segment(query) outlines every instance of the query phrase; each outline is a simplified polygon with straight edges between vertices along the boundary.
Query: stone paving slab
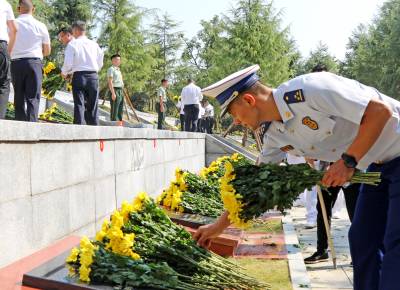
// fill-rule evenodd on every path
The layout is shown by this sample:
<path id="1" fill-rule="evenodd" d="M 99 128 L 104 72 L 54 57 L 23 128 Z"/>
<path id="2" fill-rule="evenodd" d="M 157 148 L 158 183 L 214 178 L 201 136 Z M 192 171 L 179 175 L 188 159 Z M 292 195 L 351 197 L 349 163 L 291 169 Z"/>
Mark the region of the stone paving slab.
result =
<path id="1" fill-rule="evenodd" d="M 353 270 L 350 264 L 351 260 L 347 236 L 350 223 L 346 215 L 343 214 L 341 219 L 332 219 L 332 235 L 334 240 L 334 244 L 337 256 L 337 270 L 333 269 L 332 259 L 327 262 L 310 265 L 306 265 L 309 278 L 311 282 L 311 289 L 319 290 L 336 290 L 353 289 L 352 280 Z M 312 229 L 304 229 L 306 222 L 305 216 L 306 212 L 304 207 L 294 207 L 291 212 L 293 222 L 299 241 L 303 258 L 305 258 L 313 254 L 316 250 L 316 241 L 317 239 L 316 228 Z"/>

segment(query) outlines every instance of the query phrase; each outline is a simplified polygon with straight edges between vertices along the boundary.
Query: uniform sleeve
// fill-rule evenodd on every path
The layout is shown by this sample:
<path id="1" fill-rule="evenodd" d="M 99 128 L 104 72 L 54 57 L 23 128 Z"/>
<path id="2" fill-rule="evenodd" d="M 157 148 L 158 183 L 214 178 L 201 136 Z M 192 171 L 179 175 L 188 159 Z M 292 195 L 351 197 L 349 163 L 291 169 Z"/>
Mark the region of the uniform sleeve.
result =
<path id="1" fill-rule="evenodd" d="M 15 20 L 14 14 L 12 9 L 11 5 L 7 3 L 8 4 L 6 8 L 6 19 L 7 21 L 14 20 Z"/>
<path id="2" fill-rule="evenodd" d="M 305 85 L 305 99 L 313 109 L 329 115 L 341 117 L 356 124 L 360 124 L 363 116 L 368 105 L 374 94 L 374 92 L 372 88 L 365 86 L 354 80 L 348 79 L 329 73 L 325 73 L 320 77 L 310 82 Z"/>
<path id="3" fill-rule="evenodd" d="M 113 70 L 111 66 L 107 71 L 107 77 L 109 78 L 113 78 Z"/>
<path id="4" fill-rule="evenodd" d="M 270 146 L 271 145 L 265 144 L 263 145 L 262 151 L 259 155 L 258 159 L 259 161 L 259 163 L 278 163 L 282 162 L 285 158 L 285 153 L 278 148 Z"/>

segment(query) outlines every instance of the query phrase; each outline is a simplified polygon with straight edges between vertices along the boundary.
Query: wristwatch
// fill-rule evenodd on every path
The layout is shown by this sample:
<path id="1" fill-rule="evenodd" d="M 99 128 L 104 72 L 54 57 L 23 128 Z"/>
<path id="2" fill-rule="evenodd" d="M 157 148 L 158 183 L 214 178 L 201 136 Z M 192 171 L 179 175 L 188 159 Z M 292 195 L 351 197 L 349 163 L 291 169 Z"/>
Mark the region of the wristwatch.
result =
<path id="1" fill-rule="evenodd" d="M 345 153 L 344 152 L 341 156 L 341 158 L 344 162 L 344 163 L 347 168 L 351 168 L 355 169 L 358 163 L 354 157 Z"/>

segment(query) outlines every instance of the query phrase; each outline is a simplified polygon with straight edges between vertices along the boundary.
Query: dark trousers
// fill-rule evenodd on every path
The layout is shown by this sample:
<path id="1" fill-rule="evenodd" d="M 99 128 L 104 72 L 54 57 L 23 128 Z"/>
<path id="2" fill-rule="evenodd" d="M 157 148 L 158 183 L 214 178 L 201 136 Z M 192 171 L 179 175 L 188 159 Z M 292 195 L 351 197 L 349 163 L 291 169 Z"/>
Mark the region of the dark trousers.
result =
<path id="1" fill-rule="evenodd" d="M 7 49 L 7 44 L 6 42 L 0 41 L 0 119 L 4 119 L 6 115 L 8 101 L 9 97 L 10 89 L 10 83 L 11 79 L 10 70 L 10 60 Z"/>
<path id="2" fill-rule="evenodd" d="M 180 119 L 181 131 L 184 131 L 185 129 L 185 116 L 184 114 L 180 114 Z"/>
<path id="3" fill-rule="evenodd" d="M 343 189 L 346 205 L 346 206 L 350 221 L 352 222 L 358 197 L 359 193 L 360 184 L 352 184 L 347 187 Z M 326 251 L 328 248 L 328 242 L 321 208 L 319 199 L 318 198 L 317 209 L 318 213 L 317 218 L 317 251 L 320 252 Z M 328 217 L 329 225 L 331 225 L 332 210 L 334 206 L 338 196 L 338 194 L 343 187 L 329 187 L 328 191 L 323 189 L 322 193 Z"/>
<path id="4" fill-rule="evenodd" d="M 197 132 L 199 132 L 204 133 L 205 131 L 206 119 L 204 118 L 199 118 L 197 121 Z"/>
<path id="5" fill-rule="evenodd" d="M 98 125 L 98 108 L 99 86 L 98 74 L 95 72 L 82 72 L 76 72 L 73 74 L 72 85 L 72 90 L 74 102 L 74 124 Z"/>
<path id="6" fill-rule="evenodd" d="M 123 115 L 123 107 L 124 103 L 123 90 L 122 88 L 114 88 L 116 99 L 114 100 L 113 101 L 110 95 L 111 113 L 111 121 L 122 121 Z"/>
<path id="7" fill-rule="evenodd" d="M 160 130 L 164 129 L 165 125 L 164 127 L 165 122 L 166 112 L 167 106 L 166 108 L 166 103 L 163 104 L 164 111 L 162 113 L 161 110 L 161 106 L 159 102 L 156 105 L 156 110 L 158 114 L 158 124 L 157 128 Z"/>
<path id="8" fill-rule="evenodd" d="M 16 120 L 23 121 L 38 122 L 38 113 L 40 101 L 43 72 L 43 67 L 41 59 L 27 58 L 25 59 L 13 60 L 11 63 L 11 69 L 12 81 L 14 89 L 14 95 L 15 117 Z M 26 104 L 26 111 L 25 108 L 25 102 Z"/>
<path id="9" fill-rule="evenodd" d="M 350 248 L 353 262 L 354 278 L 354 290 L 396 290 L 400 289 L 399 277 L 400 277 L 400 156 L 384 164 L 371 164 L 367 171 L 372 172 L 381 172 L 381 182 L 378 186 L 362 185 L 352 225 L 349 232 Z"/>
<path id="10" fill-rule="evenodd" d="M 205 121 L 205 133 L 212 134 L 213 134 L 213 133 L 212 129 L 213 131 L 214 121 L 214 117 L 207 117 Z"/>
<path id="11" fill-rule="evenodd" d="M 199 113 L 199 105 L 197 104 L 193 104 L 189 105 L 185 105 L 184 107 L 185 123 L 185 131 L 192 132 L 196 132 L 197 130 L 197 124 Z"/>

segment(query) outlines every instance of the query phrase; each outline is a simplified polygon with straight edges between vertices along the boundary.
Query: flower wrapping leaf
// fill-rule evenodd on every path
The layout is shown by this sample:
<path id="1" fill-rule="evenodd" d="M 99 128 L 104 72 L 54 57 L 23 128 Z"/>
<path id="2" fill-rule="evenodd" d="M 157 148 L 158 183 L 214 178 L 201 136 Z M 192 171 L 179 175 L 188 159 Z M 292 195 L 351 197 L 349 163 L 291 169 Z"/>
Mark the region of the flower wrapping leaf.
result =
<path id="1" fill-rule="evenodd" d="M 321 182 L 324 172 L 316 170 L 305 164 L 290 165 L 286 163 L 280 165 L 276 164 L 263 164 L 259 166 L 249 164 L 247 165 L 236 165 L 228 161 L 225 164 L 225 174 L 221 179 L 220 189 L 224 207 L 229 213 L 229 219 L 235 225 L 241 228 L 247 227 L 253 219 L 258 217 L 267 211 L 276 208 L 282 212 L 286 209 L 291 208 L 298 195 L 306 189 L 310 189 Z M 365 183 L 373 185 L 379 184 L 380 180 L 380 173 L 366 173 L 356 172 L 351 180 L 354 183 Z"/>

